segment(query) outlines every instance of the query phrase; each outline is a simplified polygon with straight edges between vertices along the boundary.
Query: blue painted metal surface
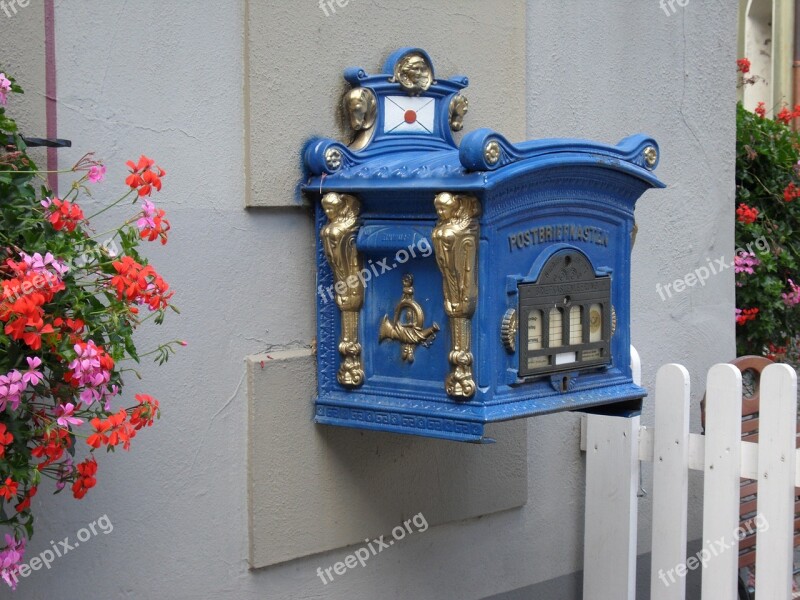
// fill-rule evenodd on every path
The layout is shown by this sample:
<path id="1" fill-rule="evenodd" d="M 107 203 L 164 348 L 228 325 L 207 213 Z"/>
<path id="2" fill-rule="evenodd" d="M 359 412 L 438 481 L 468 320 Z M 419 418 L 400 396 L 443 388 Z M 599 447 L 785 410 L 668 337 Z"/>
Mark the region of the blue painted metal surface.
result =
<path id="1" fill-rule="evenodd" d="M 362 348 L 364 383 L 354 388 L 337 382 L 341 325 L 333 277 L 319 234 L 317 239 L 318 383 L 315 418 L 318 423 L 474 442 L 484 441 L 485 423 L 569 410 L 639 406 L 646 391 L 632 383 L 630 365 L 630 260 L 635 203 L 647 189 L 665 187 L 654 175 L 658 146 L 654 140 L 642 135 L 629 136 L 615 146 L 580 140 L 550 139 L 514 144 L 488 128 L 470 132 L 457 147 L 449 128 L 448 113 L 449 101 L 467 85 L 466 77 L 434 80 L 428 89 L 412 95 L 391 79 L 398 61 L 413 51 L 431 59 L 420 49 L 402 48 L 389 57 L 382 74 L 368 75 L 361 69 L 347 69 L 344 76 L 352 86 L 370 89 L 377 100 L 377 117 L 369 144 L 356 151 L 336 140 L 314 139 L 303 149 L 307 178 L 302 189 L 315 202 L 317 233 L 328 221 L 319 201 L 328 192 L 354 195 L 361 205 L 356 246 L 368 275 L 357 331 Z M 616 324 L 605 365 L 587 369 L 561 365 L 550 374 L 521 378 L 521 335 L 517 333 L 514 353 L 501 342 L 501 322 L 509 309 L 517 310 L 520 330 L 528 325 L 520 309 L 520 286 L 538 281 L 549 258 L 578 251 L 593 266 L 593 277 L 609 277 Z M 445 389 L 451 340 L 442 279 L 431 240 L 438 219 L 433 198 L 442 191 L 475 196 L 481 204 L 477 258 L 478 301 L 471 322 L 473 365 L 476 393 L 468 399 L 452 398 Z M 404 289 L 403 276 L 413 275 L 414 299 L 424 311 L 425 324 L 437 323 L 441 327 L 432 341 L 415 347 L 413 363 L 403 359 L 398 342 L 379 341 L 382 318 L 393 314 Z M 430 99 L 434 107 L 431 131 L 392 132 L 386 124 L 386 96 Z M 500 149 L 495 163 L 487 160 L 486 147 L 494 141 Z M 342 159 L 331 166 L 325 158 L 333 148 Z"/>

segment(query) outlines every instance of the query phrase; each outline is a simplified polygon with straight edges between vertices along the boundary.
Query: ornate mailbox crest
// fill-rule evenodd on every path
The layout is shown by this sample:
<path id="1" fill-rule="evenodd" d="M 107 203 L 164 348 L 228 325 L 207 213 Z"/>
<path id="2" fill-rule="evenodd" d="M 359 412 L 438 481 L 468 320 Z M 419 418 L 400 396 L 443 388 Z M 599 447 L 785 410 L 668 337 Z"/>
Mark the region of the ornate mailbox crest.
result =
<path id="1" fill-rule="evenodd" d="M 635 228 L 633 213 L 636 201 L 647 189 L 664 185 L 652 174 L 660 158 L 656 141 L 638 134 L 613 146 L 580 140 L 543 140 L 513 144 L 491 129 L 479 129 L 466 134 L 458 146 L 452 134 L 462 129 L 468 109 L 466 77 L 437 78 L 429 55 L 420 48 L 401 48 L 388 58 L 381 74 L 370 75 L 358 67 L 344 71 L 350 87 L 342 101 L 353 136 L 347 143 L 329 139 L 312 139 L 303 150 L 308 177 L 302 189 L 315 202 L 318 238 L 318 393 L 315 419 L 320 423 L 470 441 L 483 441 L 485 423 L 558 411 L 613 405 L 630 410 L 641 406 L 645 391 L 632 383 L 630 367 L 630 253 Z"/>

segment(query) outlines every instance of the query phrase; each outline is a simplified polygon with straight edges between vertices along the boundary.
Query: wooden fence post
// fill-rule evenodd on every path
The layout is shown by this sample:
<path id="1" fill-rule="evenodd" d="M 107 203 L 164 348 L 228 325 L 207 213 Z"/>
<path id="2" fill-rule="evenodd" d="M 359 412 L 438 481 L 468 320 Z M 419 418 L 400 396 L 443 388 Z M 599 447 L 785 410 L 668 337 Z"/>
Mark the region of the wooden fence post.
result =
<path id="1" fill-rule="evenodd" d="M 703 543 L 701 558 L 703 562 L 702 597 L 723 600 L 736 600 L 738 596 L 738 539 L 735 534 L 739 525 L 741 458 L 742 378 L 738 368 L 729 364 L 717 364 L 710 369 L 707 377 L 705 422 L 706 426 L 705 439 L 704 495 L 703 516 Z"/>
<path id="2" fill-rule="evenodd" d="M 587 418 L 587 445 L 585 527 L 583 600 L 635 600 L 638 513 L 637 504 L 640 417 L 620 417 L 589 414 Z"/>
<path id="3" fill-rule="evenodd" d="M 680 576 L 674 571 L 686 562 L 689 454 L 689 417 L 690 383 L 689 373 L 682 365 L 670 364 L 661 367 L 657 373 L 655 397 L 655 421 L 653 466 L 651 585 L 651 600 L 686 600 L 686 585 L 685 576 Z"/>
<path id="4" fill-rule="evenodd" d="M 791 598 L 793 555 L 794 508 L 795 492 L 797 387 L 796 372 L 787 364 L 774 364 L 766 367 L 761 374 L 759 420 L 757 527 L 758 531 L 756 541 L 756 592 L 759 599 L 781 600 Z"/>

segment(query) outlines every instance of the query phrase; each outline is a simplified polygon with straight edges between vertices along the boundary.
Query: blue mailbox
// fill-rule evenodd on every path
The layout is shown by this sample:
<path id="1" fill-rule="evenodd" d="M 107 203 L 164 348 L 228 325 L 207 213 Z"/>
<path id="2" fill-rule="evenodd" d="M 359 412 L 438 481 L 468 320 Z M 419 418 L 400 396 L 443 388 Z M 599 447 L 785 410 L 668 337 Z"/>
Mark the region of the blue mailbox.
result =
<path id="1" fill-rule="evenodd" d="M 550 139 L 514 144 L 488 128 L 470 132 L 456 145 L 451 132 L 460 130 L 469 105 L 462 93 L 468 78 L 436 79 L 429 54 L 418 48 L 403 48 L 390 55 L 381 74 L 372 75 L 353 67 L 343 75 L 352 88 L 344 95 L 344 109 L 355 135 L 349 145 L 332 139 L 313 139 L 303 150 L 307 176 L 302 189 L 315 202 L 317 227 L 318 389 L 314 419 L 319 423 L 474 442 L 483 441 L 485 423 L 555 412 L 605 407 L 639 410 L 646 391 L 633 383 L 630 365 L 630 254 L 635 233 L 634 206 L 646 189 L 664 186 L 653 173 L 659 159 L 657 142 L 643 135 L 628 137 L 615 146 L 580 140 Z"/>

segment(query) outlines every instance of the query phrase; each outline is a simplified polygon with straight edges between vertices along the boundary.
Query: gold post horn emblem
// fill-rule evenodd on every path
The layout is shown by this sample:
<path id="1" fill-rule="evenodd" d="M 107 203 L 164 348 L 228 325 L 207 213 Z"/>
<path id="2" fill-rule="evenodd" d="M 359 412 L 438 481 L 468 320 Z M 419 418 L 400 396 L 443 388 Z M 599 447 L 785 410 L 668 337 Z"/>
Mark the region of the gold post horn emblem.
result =
<path id="1" fill-rule="evenodd" d="M 401 342 L 401 359 L 408 362 L 413 362 L 415 347 L 420 344 L 427 347 L 433 342 L 435 335 L 440 329 L 439 325 L 434 322 L 430 327 L 424 328 L 424 322 L 425 318 L 423 308 L 414 300 L 413 275 L 407 274 L 402 278 L 403 288 L 403 294 L 394 311 L 394 320 L 390 321 L 389 316 L 385 315 L 381 321 L 379 333 L 379 342 L 386 340 L 392 340 Z M 402 320 L 405 315 L 406 321 Z"/>

